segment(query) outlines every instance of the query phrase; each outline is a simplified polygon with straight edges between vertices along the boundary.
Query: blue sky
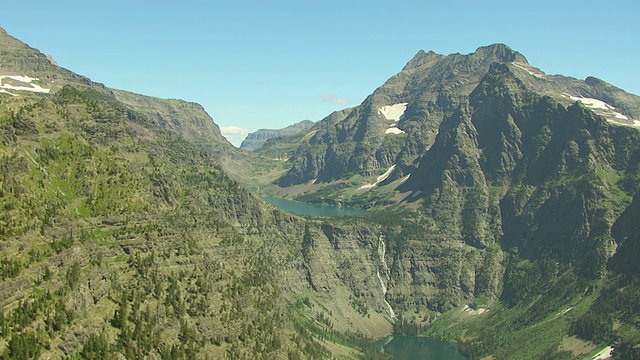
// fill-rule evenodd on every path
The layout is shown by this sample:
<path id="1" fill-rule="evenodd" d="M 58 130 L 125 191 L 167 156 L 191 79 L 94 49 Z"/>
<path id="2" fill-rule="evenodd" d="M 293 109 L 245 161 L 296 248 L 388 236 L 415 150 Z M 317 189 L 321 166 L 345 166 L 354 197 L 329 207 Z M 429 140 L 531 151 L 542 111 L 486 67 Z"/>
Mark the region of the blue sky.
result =
<path id="1" fill-rule="evenodd" d="M 112 87 L 164 98 L 178 98 L 201 103 L 218 124 L 230 135 L 229 125 L 248 130 L 283 127 L 307 118 L 316 122 L 335 110 L 357 105 L 369 94 L 398 71 L 422 48 L 444 54 L 473 52 L 477 47 L 501 42 L 526 55 L 531 64 L 550 74 L 560 74 L 581 78 L 596 76 L 634 94 L 640 94 L 640 0 L 583 1 L 565 0 L 524 2 L 518 1 L 393 1 L 387 0 L 299 1 L 194 1 L 134 0 L 88 1 L 84 0 L 52 1 L 32 0 L 28 1 L 7 1 L 0 5 L 0 26 L 19 39 L 53 57 L 62 66 Z"/>

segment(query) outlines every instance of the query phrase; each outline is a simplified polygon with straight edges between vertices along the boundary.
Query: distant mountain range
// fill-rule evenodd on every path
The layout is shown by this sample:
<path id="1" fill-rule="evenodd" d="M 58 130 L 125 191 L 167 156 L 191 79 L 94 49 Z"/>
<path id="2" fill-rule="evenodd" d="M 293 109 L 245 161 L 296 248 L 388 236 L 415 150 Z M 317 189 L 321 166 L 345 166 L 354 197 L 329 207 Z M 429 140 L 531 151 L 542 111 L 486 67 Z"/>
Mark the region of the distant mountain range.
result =
<path id="1" fill-rule="evenodd" d="M 299 134 L 309 129 L 314 123 L 309 120 L 304 120 L 295 124 L 294 124 L 281 129 L 260 129 L 247 135 L 241 144 L 240 148 L 249 151 L 254 151 L 260 149 L 269 139 L 278 139 Z"/>

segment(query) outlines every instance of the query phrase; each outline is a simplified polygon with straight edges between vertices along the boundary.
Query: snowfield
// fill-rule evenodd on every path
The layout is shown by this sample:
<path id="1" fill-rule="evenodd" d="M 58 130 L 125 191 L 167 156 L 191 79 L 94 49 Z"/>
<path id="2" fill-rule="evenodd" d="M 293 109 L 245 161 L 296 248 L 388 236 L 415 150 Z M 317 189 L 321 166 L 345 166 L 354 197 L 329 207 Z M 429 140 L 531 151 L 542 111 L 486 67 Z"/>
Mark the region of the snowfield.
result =
<path id="1" fill-rule="evenodd" d="M 640 128 L 640 121 L 630 119 L 628 116 L 621 113 L 617 111 L 615 107 L 605 102 L 598 99 L 581 97 L 582 96 L 575 96 L 568 94 L 563 94 L 563 96 L 570 99 L 574 101 L 579 101 L 587 107 L 593 110 L 598 114 L 603 116 L 609 121 L 621 125 L 627 126 L 636 127 Z M 632 120 L 631 124 L 627 123 Z"/>
<path id="2" fill-rule="evenodd" d="M 384 106 L 378 109 L 379 114 L 383 115 L 387 120 L 398 122 L 404 114 L 407 108 L 408 103 L 400 103 L 388 106 Z"/>
<path id="3" fill-rule="evenodd" d="M 391 127 L 387 129 L 386 128 L 385 134 L 403 134 L 406 133 L 402 130 L 396 127 Z"/>
<path id="4" fill-rule="evenodd" d="M 384 116 L 386 120 L 393 121 L 393 122 L 385 132 L 385 134 L 393 134 L 397 135 L 406 133 L 404 131 L 398 128 L 396 124 L 401 118 L 404 114 L 407 108 L 408 103 L 399 103 L 394 105 L 384 106 L 378 109 L 378 113 Z"/>
<path id="5" fill-rule="evenodd" d="M 11 95 L 16 96 L 16 95 L 7 91 L 8 90 L 28 91 L 32 92 L 45 93 L 49 93 L 50 89 L 43 88 L 39 85 L 31 83 L 34 81 L 39 80 L 38 78 L 32 78 L 28 76 L 8 75 L 0 75 L 0 88 L 1 92 L 7 93 Z M 19 82 L 29 86 L 14 85 L 6 83 L 2 83 L 5 78 L 11 79 Z"/>
<path id="6" fill-rule="evenodd" d="M 480 315 L 488 311 L 488 309 L 484 308 L 479 308 L 476 310 L 474 310 L 467 305 L 466 304 L 462 311 L 463 312 L 468 314 L 472 316 Z"/>
<path id="7" fill-rule="evenodd" d="M 5 76 L 0 76 L 0 80 L 4 78 L 10 78 L 14 80 L 26 83 L 30 83 L 35 80 L 38 80 L 38 78 L 32 78 L 28 76 L 14 76 L 9 75 Z"/>
<path id="8" fill-rule="evenodd" d="M 615 107 L 612 106 L 600 100 L 592 98 L 587 98 L 566 94 L 571 100 L 575 101 L 579 101 L 588 107 L 594 109 L 611 110 L 615 110 Z M 626 118 L 627 117 L 621 114 L 619 114 L 625 117 Z"/>
<path id="9" fill-rule="evenodd" d="M 568 307 L 570 308 L 567 308 L 560 312 L 555 315 L 555 317 L 558 317 L 563 315 L 567 313 L 572 310 L 572 307 Z"/>
<path id="10" fill-rule="evenodd" d="M 614 349 L 610 346 L 608 346 L 598 353 L 591 358 L 593 360 L 607 360 L 611 359 L 613 355 L 612 353 Z"/>
<path id="11" fill-rule="evenodd" d="M 392 165 L 385 173 L 377 177 L 377 181 L 375 183 L 362 185 L 358 190 L 363 190 L 370 189 L 375 187 L 388 178 L 395 169 L 397 165 Z"/>
<path id="12" fill-rule="evenodd" d="M 3 89 L 0 89 L 0 93 L 5 93 L 10 95 L 14 97 L 19 96 L 15 94 L 14 94 Z"/>

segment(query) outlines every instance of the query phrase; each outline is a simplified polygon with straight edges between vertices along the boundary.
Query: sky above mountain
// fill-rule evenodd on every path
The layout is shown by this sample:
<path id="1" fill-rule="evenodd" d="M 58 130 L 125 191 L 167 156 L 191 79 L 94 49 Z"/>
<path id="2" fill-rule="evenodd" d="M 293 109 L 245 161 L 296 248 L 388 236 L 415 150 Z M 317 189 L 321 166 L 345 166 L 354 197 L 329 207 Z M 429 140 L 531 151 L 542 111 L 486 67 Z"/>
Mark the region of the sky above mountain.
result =
<path id="1" fill-rule="evenodd" d="M 304 119 L 319 120 L 335 110 L 357 105 L 422 49 L 444 54 L 473 52 L 477 47 L 502 42 L 526 56 L 531 64 L 549 74 L 561 74 L 583 79 L 588 76 L 595 76 L 635 94 L 640 94 L 640 43 L 636 38 L 640 33 L 640 3 L 636 0 L 615 0 L 608 3 L 593 0 L 539 1 L 534 2 L 453 0 L 445 2 L 388 0 L 262 1 L 177 1 L 117 0 L 96 2 L 73 0 L 61 2 L 34 0 L 5 2 L 0 12 L 0 25 L 11 35 L 52 56 L 62 66 L 112 87 L 164 98 L 178 98 L 201 103 L 231 141 L 238 145 L 246 133 L 261 128 L 281 128 Z"/>

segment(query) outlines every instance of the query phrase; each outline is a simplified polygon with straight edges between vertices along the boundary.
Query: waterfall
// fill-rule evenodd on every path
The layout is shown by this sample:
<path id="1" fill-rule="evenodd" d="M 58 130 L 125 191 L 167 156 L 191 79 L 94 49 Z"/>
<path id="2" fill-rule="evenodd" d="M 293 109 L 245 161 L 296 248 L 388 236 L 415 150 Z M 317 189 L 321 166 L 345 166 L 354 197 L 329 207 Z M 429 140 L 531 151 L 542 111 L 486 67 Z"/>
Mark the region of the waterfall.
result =
<path id="1" fill-rule="evenodd" d="M 382 234 L 380 234 L 378 240 L 378 249 L 377 249 L 380 262 L 377 271 L 377 276 L 380 283 L 383 294 L 383 300 L 386 305 L 388 309 L 389 314 L 392 320 L 396 317 L 395 313 L 393 309 L 386 299 L 386 297 L 388 290 L 387 286 L 390 280 L 390 271 L 387 264 L 385 259 L 386 251 L 386 246 L 384 242 L 384 238 Z M 386 284 L 380 273 L 380 268 L 382 268 L 386 279 Z"/>

